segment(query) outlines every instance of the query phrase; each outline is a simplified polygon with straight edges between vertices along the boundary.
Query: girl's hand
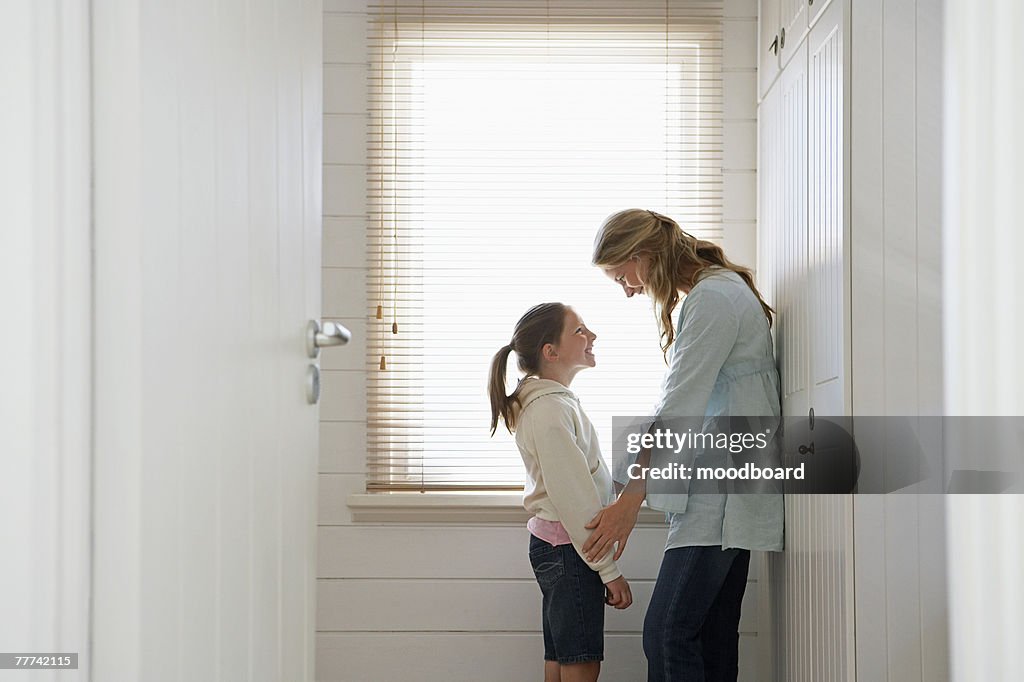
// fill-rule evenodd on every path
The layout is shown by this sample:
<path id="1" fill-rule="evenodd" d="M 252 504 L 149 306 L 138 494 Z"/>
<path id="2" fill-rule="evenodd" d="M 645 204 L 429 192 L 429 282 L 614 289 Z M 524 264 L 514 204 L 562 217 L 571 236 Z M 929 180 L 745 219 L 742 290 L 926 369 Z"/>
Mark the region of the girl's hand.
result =
<path id="1" fill-rule="evenodd" d="M 599 560 L 615 548 L 614 560 L 618 560 L 624 551 L 628 537 L 635 525 L 640 505 L 643 498 L 637 495 L 622 495 L 613 504 L 601 510 L 585 527 L 593 530 L 582 549 L 587 560 L 593 562 Z"/>
<path id="2" fill-rule="evenodd" d="M 621 576 L 606 584 L 606 604 L 620 610 L 628 608 L 632 603 L 632 597 L 630 588 L 628 583 L 624 577 Z"/>

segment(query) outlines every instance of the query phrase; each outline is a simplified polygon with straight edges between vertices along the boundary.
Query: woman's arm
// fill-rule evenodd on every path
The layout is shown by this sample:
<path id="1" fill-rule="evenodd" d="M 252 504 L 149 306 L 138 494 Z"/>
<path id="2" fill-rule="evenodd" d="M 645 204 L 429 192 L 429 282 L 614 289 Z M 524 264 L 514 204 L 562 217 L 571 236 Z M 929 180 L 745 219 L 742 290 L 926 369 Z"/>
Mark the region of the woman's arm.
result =
<path id="1" fill-rule="evenodd" d="M 694 290 L 684 301 L 681 313 L 681 327 L 673 344 L 672 354 L 656 412 L 656 424 L 673 417 L 703 417 L 706 413 L 709 400 L 720 371 L 736 343 L 739 331 L 739 322 L 733 301 L 720 291 L 705 286 Z M 632 478 L 614 503 L 597 514 L 585 527 L 594 530 L 583 549 L 586 557 L 602 557 L 617 546 L 614 556 L 616 560 L 621 556 L 646 494 L 646 481 Z M 650 449 L 642 452 L 637 461 L 642 466 L 650 466 Z"/>
<path id="2" fill-rule="evenodd" d="M 591 561 L 599 560 L 615 549 L 613 560 L 617 561 L 623 553 L 629 536 L 636 522 L 639 510 L 646 496 L 646 480 L 642 478 L 630 479 L 614 503 L 600 511 L 584 527 L 593 530 L 582 548 L 586 560 Z M 642 468 L 650 465 L 650 449 L 645 449 L 638 455 L 637 462 Z"/>
<path id="3" fill-rule="evenodd" d="M 710 398 L 722 367 L 735 346 L 739 333 L 739 319 L 734 303 L 727 295 L 705 283 L 703 287 L 698 287 L 683 301 L 681 327 L 673 344 L 672 352 L 656 411 L 657 419 L 667 419 L 677 417 L 701 418 L 705 416 Z"/>

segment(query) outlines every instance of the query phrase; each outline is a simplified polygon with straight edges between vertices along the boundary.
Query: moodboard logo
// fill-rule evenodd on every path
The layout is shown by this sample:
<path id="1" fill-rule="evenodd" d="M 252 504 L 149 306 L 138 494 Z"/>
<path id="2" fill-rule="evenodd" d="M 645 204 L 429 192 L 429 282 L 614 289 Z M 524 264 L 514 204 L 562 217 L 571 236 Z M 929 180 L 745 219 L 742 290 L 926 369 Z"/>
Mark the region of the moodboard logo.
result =
<path id="1" fill-rule="evenodd" d="M 613 476 L 620 484 L 642 478 L 648 494 L 828 494 L 851 493 L 878 494 L 1024 493 L 1024 417 L 839 417 L 814 415 L 813 411 L 806 417 L 783 419 L 759 416 L 736 416 L 709 418 L 614 417 L 613 422 Z"/>

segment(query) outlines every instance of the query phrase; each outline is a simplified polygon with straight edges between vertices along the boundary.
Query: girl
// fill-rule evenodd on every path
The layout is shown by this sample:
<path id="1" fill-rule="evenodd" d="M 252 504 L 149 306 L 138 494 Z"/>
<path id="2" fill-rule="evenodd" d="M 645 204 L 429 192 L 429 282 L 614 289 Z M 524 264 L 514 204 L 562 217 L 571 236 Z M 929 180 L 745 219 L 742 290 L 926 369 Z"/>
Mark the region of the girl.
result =
<path id="1" fill-rule="evenodd" d="M 590 533 L 583 525 L 612 500 L 612 480 L 600 454 L 597 433 L 569 387 L 577 372 L 595 365 L 593 342 L 596 338 L 573 309 L 560 303 L 544 303 L 531 308 L 516 324 L 512 340 L 493 357 L 489 378 L 492 437 L 500 417 L 514 436 L 530 478 L 524 492 L 524 507 L 534 515 L 527 524 L 531 534 L 529 557 L 542 593 L 545 682 L 592 682 L 598 679 L 603 653 L 604 603 L 623 610 L 633 602 L 629 586 L 610 556 L 589 563 L 582 558 L 582 548 Z M 515 350 L 520 371 L 525 375 L 511 395 L 504 393 L 508 355 Z"/>
<path id="2" fill-rule="evenodd" d="M 645 209 L 629 209 L 609 216 L 596 234 L 592 261 L 630 297 L 644 293 L 653 300 L 662 343 L 669 365 L 655 417 L 763 417 L 776 424 L 780 416 L 780 387 L 770 332 L 773 311 L 755 288 L 750 271 L 729 261 L 719 246 L 687 235 L 673 219 Z M 614 558 L 620 555 L 645 496 L 650 507 L 668 512 L 670 528 L 665 553 L 644 624 L 644 650 L 648 660 L 648 681 L 681 680 L 736 681 L 738 670 L 738 627 L 751 550 L 781 551 L 783 547 L 783 500 L 780 494 L 726 494 L 716 492 L 647 496 L 643 479 L 630 481 L 618 499 L 586 525 L 594 530 L 584 547 L 586 557 L 600 558 L 618 545 Z M 671 315 L 680 306 L 677 326 L 673 326 Z"/>

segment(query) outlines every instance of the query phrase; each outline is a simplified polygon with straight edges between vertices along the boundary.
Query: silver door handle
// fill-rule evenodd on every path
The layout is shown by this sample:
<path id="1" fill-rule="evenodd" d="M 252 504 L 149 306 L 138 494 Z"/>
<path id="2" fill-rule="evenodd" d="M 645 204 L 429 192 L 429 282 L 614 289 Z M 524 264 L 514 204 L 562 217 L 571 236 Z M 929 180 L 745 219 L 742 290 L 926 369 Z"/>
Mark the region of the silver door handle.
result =
<path id="1" fill-rule="evenodd" d="M 346 345 L 351 339 L 351 332 L 341 324 L 329 321 L 323 323 L 323 327 L 315 320 L 310 320 L 307 326 L 306 341 L 306 348 L 309 358 L 316 358 L 321 347 Z"/>

